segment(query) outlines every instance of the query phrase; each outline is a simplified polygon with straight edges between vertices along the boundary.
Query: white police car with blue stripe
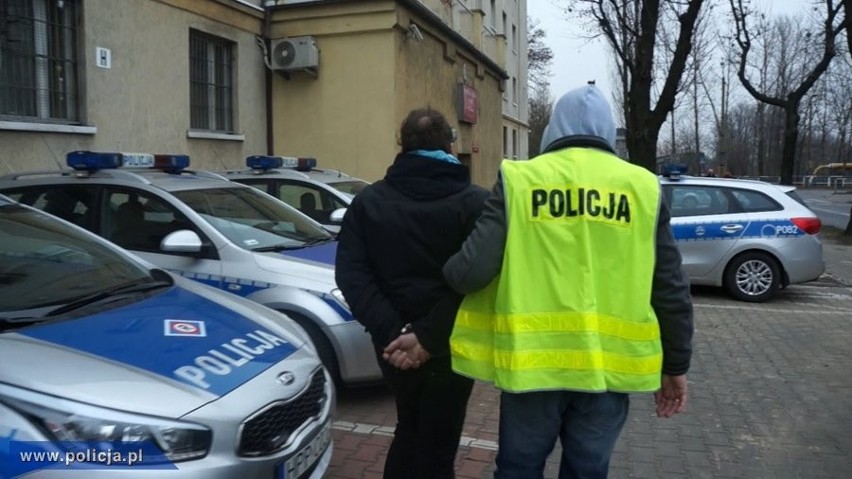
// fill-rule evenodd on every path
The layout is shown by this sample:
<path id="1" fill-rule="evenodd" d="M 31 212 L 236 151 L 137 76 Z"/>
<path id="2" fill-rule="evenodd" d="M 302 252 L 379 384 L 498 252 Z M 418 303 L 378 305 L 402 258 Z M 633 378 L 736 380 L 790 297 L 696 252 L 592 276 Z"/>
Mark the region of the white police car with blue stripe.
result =
<path id="1" fill-rule="evenodd" d="M 331 459 L 330 423 L 335 401 L 333 383 L 304 330 L 286 316 L 251 301 L 179 277 L 151 265 L 87 231 L 0 195 L 0 365 L 0 477 L 64 478 L 163 477 L 209 479 L 243 477 L 322 477 Z"/>
<path id="2" fill-rule="evenodd" d="M 722 178 L 685 176 L 678 168 L 674 168 L 661 179 L 663 191 L 671 206 L 673 232 L 683 259 L 683 266 L 692 284 L 700 285 L 723 286 L 734 298 L 745 301 L 759 302 L 768 300 L 779 290 L 791 284 L 802 283 L 818 279 L 825 269 L 821 243 L 818 236 L 821 226 L 820 220 L 796 194 L 795 187 L 778 185 L 757 181 Z"/>
<path id="3" fill-rule="evenodd" d="M 274 197 L 249 186 L 229 181 L 216 173 L 188 170 L 190 159 L 184 155 L 161 155 L 78 151 L 67 154 L 68 170 L 16 173 L 0 177 L 0 192 L 22 203 L 33 206 L 82 226 L 166 270 L 254 301 L 287 314 L 307 331 L 335 382 L 350 384 L 378 382 L 381 375 L 369 336 L 351 313 L 333 278 L 337 240 L 318 223 Z M 182 370 L 187 377 L 204 372 L 202 368 Z"/>
<path id="4" fill-rule="evenodd" d="M 264 191 L 296 208 L 320 223 L 330 231 L 339 232 L 344 214 L 355 195 L 370 183 L 361 179 L 350 176 L 338 170 L 318 169 L 316 158 L 254 155 L 245 159 L 246 168 L 238 170 L 225 170 L 220 173 L 231 181 L 250 185 Z"/>

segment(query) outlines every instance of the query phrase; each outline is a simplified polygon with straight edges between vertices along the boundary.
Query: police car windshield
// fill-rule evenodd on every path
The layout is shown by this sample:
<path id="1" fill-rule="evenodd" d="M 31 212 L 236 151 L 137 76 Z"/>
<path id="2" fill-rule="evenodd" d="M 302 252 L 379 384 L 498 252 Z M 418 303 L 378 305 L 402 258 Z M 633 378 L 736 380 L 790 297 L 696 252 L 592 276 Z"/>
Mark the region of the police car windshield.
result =
<path id="1" fill-rule="evenodd" d="M 353 180 L 351 181 L 344 181 L 329 183 L 329 185 L 338 190 L 349 195 L 352 195 L 353 197 L 362 191 L 369 183 L 359 180 Z"/>
<path id="2" fill-rule="evenodd" d="M 115 288 L 120 285 L 135 282 L 153 281 L 148 270 L 124 257 L 118 252 L 94 240 L 92 236 L 65 224 L 51 216 L 17 204 L 0 204 L 0 319 L 10 321 L 23 318 L 40 317 L 42 313 L 80 298 Z"/>
<path id="3" fill-rule="evenodd" d="M 331 235 L 317 223 L 297 210 L 278 200 L 249 186 L 239 187 L 181 191 L 174 193 L 178 198 L 206 219 L 208 223 L 235 244 L 249 250 L 286 249 L 305 247 L 307 243 L 315 243 L 318 238 L 332 239 Z"/>

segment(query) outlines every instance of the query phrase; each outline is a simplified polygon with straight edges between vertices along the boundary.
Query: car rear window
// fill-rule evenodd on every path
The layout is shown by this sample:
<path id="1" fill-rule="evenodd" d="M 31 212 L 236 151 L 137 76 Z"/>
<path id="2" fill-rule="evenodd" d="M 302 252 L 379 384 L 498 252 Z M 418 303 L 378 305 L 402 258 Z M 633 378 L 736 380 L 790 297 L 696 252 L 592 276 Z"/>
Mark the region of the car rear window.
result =
<path id="1" fill-rule="evenodd" d="M 791 190 L 785 194 L 803 206 L 807 207 L 805 208 L 810 208 L 804 200 L 797 194 L 795 190 Z"/>
<path id="2" fill-rule="evenodd" d="M 740 189 L 733 189 L 732 192 L 737 201 L 741 205 L 742 211 L 748 213 L 755 212 L 778 211 L 784 209 L 780 204 L 765 194 L 757 191 Z"/>

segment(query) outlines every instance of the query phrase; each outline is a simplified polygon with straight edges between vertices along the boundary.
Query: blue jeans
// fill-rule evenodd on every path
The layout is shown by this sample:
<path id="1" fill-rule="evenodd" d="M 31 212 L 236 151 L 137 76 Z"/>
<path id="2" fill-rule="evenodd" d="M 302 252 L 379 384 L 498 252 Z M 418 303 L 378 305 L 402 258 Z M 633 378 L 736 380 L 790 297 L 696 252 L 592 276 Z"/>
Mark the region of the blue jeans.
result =
<path id="1" fill-rule="evenodd" d="M 611 454 L 628 415 L 629 405 L 629 395 L 620 393 L 591 393 L 568 391 L 541 391 L 521 393 L 503 392 L 501 396 L 499 434 L 499 447 L 496 461 L 497 467 L 494 478 L 499 479 L 525 479 L 542 478 L 546 460 L 554 448 L 558 436 L 563 448 L 559 475 L 559 479 L 580 478 L 607 478 Z"/>

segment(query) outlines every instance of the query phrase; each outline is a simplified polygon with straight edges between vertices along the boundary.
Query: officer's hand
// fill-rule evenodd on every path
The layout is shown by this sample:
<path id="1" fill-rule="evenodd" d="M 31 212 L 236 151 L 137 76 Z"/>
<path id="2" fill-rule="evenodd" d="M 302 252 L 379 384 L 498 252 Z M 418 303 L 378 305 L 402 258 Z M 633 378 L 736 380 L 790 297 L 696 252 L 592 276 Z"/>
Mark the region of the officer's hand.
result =
<path id="1" fill-rule="evenodd" d="M 658 417 L 670 418 L 676 414 L 684 412 L 686 408 L 687 400 L 687 379 L 686 375 L 674 376 L 663 374 L 661 389 L 654 394 L 656 405 L 656 413 Z"/>

